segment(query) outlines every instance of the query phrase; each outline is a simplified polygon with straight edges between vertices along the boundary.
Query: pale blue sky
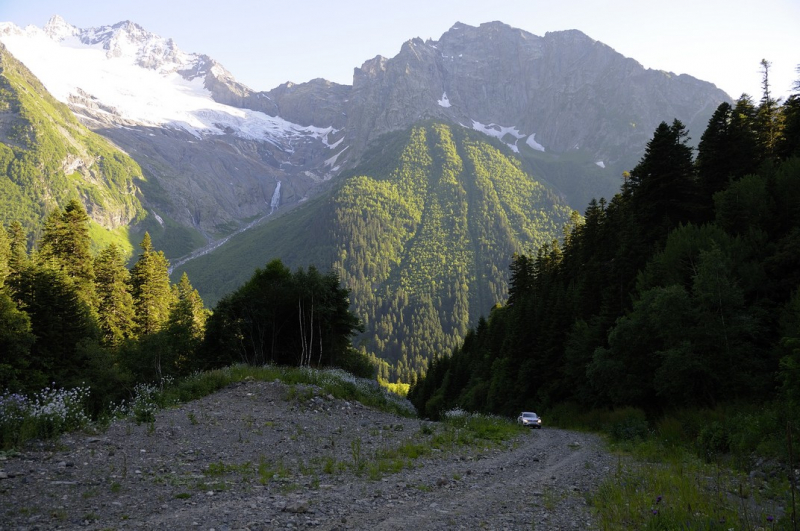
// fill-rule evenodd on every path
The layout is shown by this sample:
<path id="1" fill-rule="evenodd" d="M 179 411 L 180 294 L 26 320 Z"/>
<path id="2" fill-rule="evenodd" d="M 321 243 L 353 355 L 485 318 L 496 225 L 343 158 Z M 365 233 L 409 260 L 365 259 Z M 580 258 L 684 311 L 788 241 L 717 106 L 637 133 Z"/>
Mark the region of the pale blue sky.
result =
<path id="1" fill-rule="evenodd" d="M 112 24 L 126 19 L 136 22 L 147 30 L 174 39 L 183 51 L 209 54 L 227 68 L 237 79 L 256 90 L 268 90 L 286 81 L 303 82 L 316 77 L 350 85 L 353 69 L 375 55 L 394 56 L 406 40 L 416 37 L 437 39 L 457 21 L 472 25 L 498 20 L 540 36 L 551 30 L 578 29 L 649 68 L 685 73 L 714 83 L 735 98 L 745 91 L 758 100 L 761 95 L 760 59 L 765 58 L 772 62 L 770 79 L 775 96 L 786 96 L 799 76 L 795 68 L 800 64 L 800 0 L 656 0 L 574 0 L 563 2 L 539 0 L 332 0 L 261 1 L 229 0 L 0 0 L 0 21 L 41 26 L 55 13 L 81 28 Z"/>

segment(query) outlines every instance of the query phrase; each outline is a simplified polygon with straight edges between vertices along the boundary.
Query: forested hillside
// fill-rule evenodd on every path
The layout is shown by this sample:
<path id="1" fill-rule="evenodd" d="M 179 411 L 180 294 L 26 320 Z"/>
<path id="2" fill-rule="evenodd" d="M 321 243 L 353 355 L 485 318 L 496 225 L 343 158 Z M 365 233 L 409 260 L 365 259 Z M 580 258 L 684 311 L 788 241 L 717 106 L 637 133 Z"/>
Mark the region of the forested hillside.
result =
<path id="1" fill-rule="evenodd" d="M 543 411 L 558 404 L 573 403 L 583 407 L 636 407 L 652 413 L 684 407 L 703 407 L 738 401 L 759 402 L 781 396 L 790 412 L 800 405 L 800 136 L 800 94 L 781 104 L 770 97 L 766 63 L 763 99 L 756 105 L 745 95 L 733 105 L 721 103 L 702 134 L 696 158 L 687 144 L 688 133 L 680 122 L 662 123 L 656 130 L 639 164 L 627 175 L 620 191 L 610 200 L 591 200 L 582 221 L 572 226 L 563 242 L 553 241 L 533 253 L 514 256 L 508 300 L 479 322 L 453 352 L 443 350 L 408 395 L 424 416 L 435 417 L 452 407 L 511 415 L 523 410 Z"/>
<path id="2" fill-rule="evenodd" d="M 327 195 L 227 244 L 224 251 L 195 260 L 176 272 L 188 271 L 206 300 L 215 300 L 246 280 L 238 277 L 278 257 L 291 267 L 311 265 L 336 271 L 350 292 L 355 314 L 364 321 L 365 333 L 358 339 L 365 351 L 377 357 L 382 377 L 410 381 L 418 371 L 425 369 L 430 353 L 448 351 L 456 346 L 481 313 L 506 297 L 509 261 L 514 253 L 532 250 L 560 236 L 572 213 L 556 195 L 525 172 L 504 146 L 472 131 L 439 123 L 428 123 L 388 137 L 365 158 L 369 161 L 341 179 L 340 184 Z"/>
<path id="3" fill-rule="evenodd" d="M 54 99 L 34 76 L 0 44 L 0 223 L 7 225 L 13 221 L 19 221 L 29 240 L 40 233 L 45 218 L 52 209 L 65 207 L 70 200 L 78 199 L 90 213 L 92 237 L 97 251 L 104 244 L 113 241 L 128 255 L 133 251 L 127 232 L 129 225 L 145 216 L 138 194 L 138 187 L 143 181 L 141 169 L 132 159 L 101 137 L 80 124 L 68 108 Z"/>
<path id="4" fill-rule="evenodd" d="M 89 216 L 77 200 L 71 200 L 63 210 L 54 210 L 47 217 L 34 251 L 29 253 L 21 222 L 13 221 L 7 229 L 0 225 L 0 448 L 16 437 L 14 428 L 22 397 L 38 394 L 48 401 L 51 393 L 75 393 L 73 398 L 82 403 L 89 396 L 92 404 L 70 404 L 96 415 L 142 391 L 142 385 L 160 385 L 200 370 L 225 366 L 238 362 L 259 365 L 267 363 L 320 367 L 334 365 L 366 377 L 374 376 L 374 366 L 350 344 L 351 337 L 360 327 L 359 319 L 350 312 L 348 294 L 333 271 L 323 276 L 313 268 L 291 271 L 277 260 L 257 272 L 243 287 L 223 299 L 212 316 L 185 274 L 172 285 L 168 273 L 169 263 L 163 252 L 154 249 L 149 234 L 145 232 L 135 264 L 128 270 L 122 251 L 113 243 L 92 256 Z"/>

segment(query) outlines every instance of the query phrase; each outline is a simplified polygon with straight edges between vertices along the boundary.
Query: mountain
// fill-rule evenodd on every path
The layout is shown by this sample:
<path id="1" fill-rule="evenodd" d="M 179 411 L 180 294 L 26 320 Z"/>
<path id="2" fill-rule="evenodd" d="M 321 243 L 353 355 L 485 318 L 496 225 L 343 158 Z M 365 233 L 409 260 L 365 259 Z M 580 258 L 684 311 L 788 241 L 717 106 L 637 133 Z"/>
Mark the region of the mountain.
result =
<path id="1" fill-rule="evenodd" d="M 252 270 L 277 257 L 293 269 L 310 263 L 336 270 L 353 297 L 354 312 L 364 320 L 366 330 L 359 340 L 368 352 L 378 353 L 388 364 L 383 367 L 383 376 L 408 380 L 413 372 L 424 368 L 431 354 L 448 352 L 458 344 L 470 325 L 506 296 L 509 263 L 513 254 L 533 249 L 560 236 L 573 211 L 552 191 L 524 170 L 511 149 L 499 141 L 472 130 L 429 120 L 402 132 L 390 133 L 378 147 L 365 153 L 361 166 L 341 176 L 333 188 L 276 220 L 230 240 L 223 251 L 209 254 L 177 268 L 176 274 L 186 271 L 207 300 L 215 300 L 235 289 L 250 277 Z"/>
<path id="2" fill-rule="evenodd" d="M 543 38 L 495 21 L 475 27 L 457 23 L 437 41 L 408 40 L 395 58 L 374 57 L 355 70 L 352 87 L 318 79 L 299 84 L 287 83 L 268 91 L 257 92 L 244 85 L 210 56 L 181 51 L 174 41 L 157 36 L 129 21 L 98 28 L 78 29 L 56 15 L 41 29 L 0 23 L 0 40 L 39 77 L 54 97 L 67 104 L 86 125 L 116 143 L 139 163 L 148 178 L 142 200 L 150 213 L 135 233 L 147 228 L 172 259 L 268 217 L 277 210 L 299 204 L 326 187 L 322 185 L 342 171 L 356 167 L 371 144 L 389 132 L 406 130 L 422 119 L 436 119 L 498 137 L 517 151 L 529 170 L 554 187 L 574 209 L 583 209 L 591 197 L 610 196 L 618 189 L 621 173 L 635 165 L 651 132 L 661 120 L 681 119 L 691 131 L 701 131 L 717 104 L 730 98 L 711 84 L 688 76 L 647 69 L 576 30 L 547 33 Z"/>
<path id="3" fill-rule="evenodd" d="M 69 106 L 81 121 L 133 156 L 149 179 L 142 190 L 149 216 L 136 228 L 151 231 L 155 244 L 166 249 L 168 256 L 176 257 L 230 232 L 257 218 L 266 217 L 282 203 L 297 203 L 306 197 L 310 189 L 333 176 L 339 131 L 332 126 L 320 127 L 290 122 L 278 116 L 276 104 L 266 93 L 257 94 L 235 81 L 232 75 L 208 56 L 182 52 L 173 41 L 150 33 L 130 21 L 99 28 L 79 29 L 54 16 L 43 29 L 32 27 L 22 29 L 7 23 L 0 25 L 0 40 L 25 64 L 32 68 L 51 94 Z M 292 109 L 295 91 L 285 86 L 276 99 Z M 324 101 L 314 108 L 324 115 Z"/>
<path id="4" fill-rule="evenodd" d="M 621 172 L 632 169 L 642 154 L 646 142 L 659 122 L 678 118 L 699 135 L 716 107 L 730 98 L 711 84 L 688 76 L 647 69 L 576 30 L 553 32 L 539 37 L 496 21 L 475 27 L 457 23 L 437 41 L 408 40 L 395 58 L 374 57 L 355 71 L 345 143 L 351 144 L 356 153 L 386 132 L 406 128 L 420 119 L 432 118 L 460 124 L 500 138 L 538 166 L 543 178 L 561 190 L 574 208 L 582 210 L 592 197 L 611 197 L 619 188 Z"/>
<path id="5" fill-rule="evenodd" d="M 475 27 L 457 23 L 437 41 L 408 40 L 394 58 L 374 57 L 355 69 L 351 87 L 318 79 L 259 92 L 247 87 L 210 56 L 184 52 L 174 43 L 128 21 L 98 28 L 80 29 L 55 16 L 43 29 L 0 23 L 0 41 L 43 82 L 35 90 L 44 97 L 48 91 L 84 124 L 116 145 L 118 157 L 134 159 L 142 174 L 131 182 L 129 198 L 136 197 L 140 209 L 122 221 L 131 241 L 138 241 L 145 229 L 171 260 L 177 274 L 187 270 L 206 301 L 215 302 L 274 257 L 290 265 L 337 269 L 352 294 L 356 312 L 365 319 L 364 347 L 391 363 L 391 375 L 406 378 L 432 355 L 450 351 L 476 319 L 505 297 L 510 257 L 559 237 L 572 209 L 582 210 L 592 197 L 611 197 L 619 188 L 622 173 L 635 167 L 653 130 L 662 121 L 682 120 L 697 136 L 718 104 L 731 98 L 711 84 L 688 76 L 647 69 L 576 30 L 555 32 L 539 37 L 496 21 Z M 83 194 L 89 212 L 97 210 L 93 196 Z"/>
<path id="6" fill-rule="evenodd" d="M 29 232 L 38 231 L 45 216 L 53 209 L 64 206 L 70 199 L 78 199 L 87 204 L 92 223 L 91 230 L 96 245 L 111 241 L 118 243 L 123 249 L 132 250 L 127 231 L 129 226 L 145 215 L 140 199 L 139 188 L 146 181 L 137 163 L 103 138 L 82 125 L 65 105 L 55 100 L 25 66 L 15 59 L 0 42 L 0 206 L 0 222 L 5 225 L 12 221 L 20 221 Z"/>

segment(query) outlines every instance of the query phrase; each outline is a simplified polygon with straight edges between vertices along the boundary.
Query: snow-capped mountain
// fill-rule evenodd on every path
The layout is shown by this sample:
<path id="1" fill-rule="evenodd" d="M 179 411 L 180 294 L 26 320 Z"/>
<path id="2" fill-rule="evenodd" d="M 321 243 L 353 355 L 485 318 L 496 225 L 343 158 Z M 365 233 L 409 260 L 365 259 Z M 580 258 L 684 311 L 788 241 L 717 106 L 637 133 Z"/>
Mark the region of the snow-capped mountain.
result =
<path id="1" fill-rule="evenodd" d="M 118 144 L 139 163 L 160 191 L 143 194 L 146 203 L 161 227 L 166 217 L 199 231 L 211 239 L 257 217 L 269 215 L 278 207 L 305 200 L 315 185 L 334 176 L 346 156 L 341 127 L 326 123 L 300 125 L 278 115 L 278 107 L 266 93 L 257 93 L 237 82 L 226 69 L 206 55 L 183 52 L 174 41 L 151 33 L 129 20 L 107 27 L 79 29 L 56 15 L 42 29 L 32 26 L 22 29 L 10 23 L 0 23 L 0 39 L 11 53 L 34 73 L 54 97 L 67 104 L 83 123 Z"/>
<path id="2" fill-rule="evenodd" d="M 142 190 L 145 205 L 162 228 L 171 222 L 213 240 L 313 195 L 321 183 L 356 165 L 386 133 L 406 129 L 429 118 L 459 125 L 496 138 L 534 167 L 575 208 L 582 209 L 591 197 L 610 196 L 618 189 L 621 171 L 631 169 L 643 152 L 646 141 L 660 121 L 682 120 L 691 131 L 701 131 L 718 104 L 731 98 L 711 84 L 686 76 L 648 69 L 576 30 L 548 33 L 543 38 L 495 21 L 475 27 L 457 23 L 437 41 L 408 40 L 395 58 L 374 57 L 355 70 L 352 87 L 317 79 L 301 84 L 286 83 L 267 92 L 257 92 L 236 81 L 235 77 L 209 56 L 182 51 L 174 41 L 153 34 L 130 21 L 97 28 L 80 29 L 55 16 L 42 29 L 0 22 L 0 41 L 43 82 L 48 91 L 71 108 L 84 124 L 116 143 L 141 165 L 149 185 Z"/>
<path id="3" fill-rule="evenodd" d="M 338 132 L 331 127 L 302 126 L 262 112 L 238 108 L 216 102 L 205 84 L 207 78 L 235 83 L 232 75 L 209 57 L 182 52 L 172 40 L 163 38 L 148 32 L 135 23 L 125 22 L 99 28 L 78 29 L 56 15 L 41 29 L 30 26 L 23 30 L 8 24 L 0 25 L 3 41 L 11 52 L 37 75 L 52 94 L 59 100 L 71 103 L 75 112 L 101 123 L 180 128 L 198 138 L 209 135 L 232 134 L 244 139 L 270 142 L 288 151 L 297 139 L 318 139 L 328 145 L 327 137 Z"/>

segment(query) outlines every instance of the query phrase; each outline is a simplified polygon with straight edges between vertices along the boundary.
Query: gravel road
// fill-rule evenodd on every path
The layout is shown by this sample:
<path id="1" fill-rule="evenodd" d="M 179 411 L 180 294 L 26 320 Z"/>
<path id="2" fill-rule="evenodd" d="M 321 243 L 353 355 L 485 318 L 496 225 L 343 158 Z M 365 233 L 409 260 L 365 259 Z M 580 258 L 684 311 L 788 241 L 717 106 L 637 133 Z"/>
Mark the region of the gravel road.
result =
<path id="1" fill-rule="evenodd" d="M 322 530 L 589 529 L 597 527 L 586 499 L 616 467 L 616 461 L 597 436 L 548 428 L 527 432 L 501 445 L 455 445 L 427 452 L 415 460 L 395 450 L 408 444 L 427 445 L 447 431 L 437 423 L 399 417 L 329 396 L 313 386 L 288 386 L 279 382 L 250 382 L 233 385 L 213 395 L 159 413 L 152 425 L 120 420 L 100 434 L 73 433 L 63 437 L 56 445 L 33 447 L 0 460 L 0 530 L 35 529 L 191 529 L 216 530 L 318 529 Z"/>

